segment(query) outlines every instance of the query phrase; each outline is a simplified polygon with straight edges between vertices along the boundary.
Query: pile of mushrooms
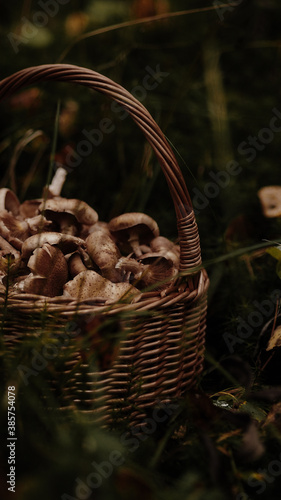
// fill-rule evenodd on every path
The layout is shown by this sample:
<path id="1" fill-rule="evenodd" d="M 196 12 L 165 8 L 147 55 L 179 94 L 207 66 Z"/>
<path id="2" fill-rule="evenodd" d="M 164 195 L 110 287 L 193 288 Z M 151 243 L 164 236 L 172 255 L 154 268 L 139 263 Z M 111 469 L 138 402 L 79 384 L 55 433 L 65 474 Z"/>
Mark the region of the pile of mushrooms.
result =
<path id="1" fill-rule="evenodd" d="M 64 173 L 58 169 L 54 179 L 42 198 L 20 202 L 15 194 L 8 188 L 0 188 L 0 280 L 2 289 L 9 284 L 9 291 L 51 297 L 62 296 L 72 299 L 82 300 L 95 299 L 104 303 L 113 303 L 122 299 L 130 302 L 145 289 L 162 290 L 168 287 L 178 272 L 179 264 L 179 246 L 159 234 L 158 224 L 149 216 L 142 213 L 126 213 L 114 218 L 108 223 L 99 221 L 97 212 L 83 201 L 76 199 L 69 199 L 59 196 L 65 178 Z"/>

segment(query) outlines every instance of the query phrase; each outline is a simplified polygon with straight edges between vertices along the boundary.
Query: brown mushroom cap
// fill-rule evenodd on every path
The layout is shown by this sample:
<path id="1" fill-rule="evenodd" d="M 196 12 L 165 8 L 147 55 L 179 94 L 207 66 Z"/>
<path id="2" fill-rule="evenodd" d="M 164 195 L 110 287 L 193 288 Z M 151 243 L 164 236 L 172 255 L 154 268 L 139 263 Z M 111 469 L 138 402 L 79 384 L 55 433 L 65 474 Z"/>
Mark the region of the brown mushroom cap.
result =
<path id="1" fill-rule="evenodd" d="M 281 215 L 281 186 L 267 186 L 260 189 L 257 194 L 260 200 L 264 216 L 269 218 L 280 217 Z"/>
<path id="2" fill-rule="evenodd" d="M 47 200 L 39 206 L 39 210 L 41 211 L 45 210 L 50 216 L 51 212 L 55 213 L 61 213 L 59 214 L 67 213 L 73 215 L 77 220 L 81 224 L 91 225 L 96 223 L 98 220 L 98 215 L 96 211 L 87 204 L 87 203 L 77 199 L 55 198 Z"/>
<path id="3" fill-rule="evenodd" d="M 134 281 L 139 279 L 144 271 L 144 265 L 140 262 L 133 258 L 129 257 L 121 257 L 118 261 L 115 267 L 120 271 L 124 278 L 123 281 L 127 281 L 128 282 L 129 280 Z"/>
<path id="4" fill-rule="evenodd" d="M 36 248 L 41 247 L 46 243 L 57 246 L 61 249 L 63 253 L 70 253 L 76 250 L 80 246 L 85 245 L 85 241 L 80 238 L 71 235 L 52 232 L 43 232 L 29 237 L 27 240 L 25 240 L 22 246 L 22 259 L 28 259 L 31 254 Z"/>
<path id="5" fill-rule="evenodd" d="M 145 254 L 138 260 L 128 257 L 121 257 L 118 262 L 116 267 L 126 273 L 130 273 L 129 279 L 137 288 L 141 289 L 153 285 L 155 290 L 161 290 L 169 285 L 170 280 L 177 275 L 177 271 L 171 260 L 160 254 L 150 253 Z"/>
<path id="6" fill-rule="evenodd" d="M 151 240 L 150 245 L 151 251 L 160 254 L 164 256 L 168 259 L 172 260 L 172 261 L 176 267 L 179 267 L 180 255 L 180 247 L 168 239 L 162 236 L 159 236 Z"/>
<path id="7" fill-rule="evenodd" d="M 121 274 L 119 270 L 115 268 L 118 261 L 121 256 L 120 252 L 117 246 L 108 232 L 102 229 L 94 231 L 87 237 L 86 242 L 87 250 L 91 258 L 101 271 L 102 275 L 106 278 L 116 283 L 121 281 Z"/>
<path id="8" fill-rule="evenodd" d="M 49 244 L 43 244 L 42 248 L 36 248 L 33 253 L 28 262 L 27 265 L 32 272 L 35 278 L 40 277 L 46 278 L 43 280 L 38 280 L 29 278 L 22 286 L 24 291 L 29 291 L 27 292 L 44 295 L 52 297 L 62 294 L 63 285 L 66 283 L 68 276 L 68 268 L 66 260 L 63 254 L 59 248 L 54 247 Z M 32 284 L 34 285 L 34 289 L 32 289 Z"/>
<path id="9" fill-rule="evenodd" d="M 139 288 L 151 286 L 156 290 L 161 290 L 168 287 L 177 274 L 177 270 L 171 259 L 169 259 L 165 256 L 161 254 L 151 253 L 149 254 L 147 253 L 140 258 L 140 261 L 143 265 L 143 272 L 139 280 L 139 284 L 137 285 Z"/>
<path id="10" fill-rule="evenodd" d="M 96 223 L 88 228 L 89 232 L 89 234 L 96 231 L 97 230 L 101 230 L 108 234 L 110 234 L 109 226 L 107 222 L 101 221 L 97 221 Z"/>
<path id="11" fill-rule="evenodd" d="M 20 250 L 22 246 L 22 240 L 21 240 L 13 235 L 8 227 L 7 227 L 2 219 L 2 217 L 0 214 L 0 236 L 2 237 L 14 247 L 15 249 Z M 2 212 L 2 214 L 8 214 L 8 212 Z"/>
<path id="12" fill-rule="evenodd" d="M 6 241 L 6 239 L 1 236 L 0 237 L 0 250 L 2 253 L 3 254 L 9 254 L 13 255 L 16 259 L 20 258 L 20 254 L 11 244 Z"/>
<path id="13" fill-rule="evenodd" d="M 13 271 L 18 269 L 21 263 L 20 254 L 16 249 L 1 236 L 0 237 L 0 269 L 2 273 L 6 274 L 9 270 Z"/>
<path id="14" fill-rule="evenodd" d="M 104 278 L 94 271 L 87 270 L 78 274 L 74 279 L 67 282 L 64 287 L 64 295 L 80 300 L 88 299 L 97 297 L 106 299 L 106 303 L 114 303 L 128 296 L 128 300 L 131 300 L 133 295 L 139 294 L 139 291 L 133 287 L 128 283 L 113 283 L 105 278 Z"/>
<path id="15" fill-rule="evenodd" d="M 52 224 L 52 221 L 48 220 L 41 214 L 37 215 L 30 218 L 26 218 L 26 221 L 28 225 L 31 235 L 35 234 L 39 232 L 46 231 L 46 230 L 51 228 Z"/>
<path id="16" fill-rule="evenodd" d="M 0 213 L 0 219 L 9 231 L 10 232 L 10 236 L 18 239 L 22 241 L 23 241 L 28 237 L 30 236 L 30 232 L 28 224 L 26 221 L 18 219 L 15 216 L 8 212 L 2 212 L 4 213 Z"/>
<path id="17" fill-rule="evenodd" d="M 75 236 L 77 235 L 80 229 L 80 225 L 74 215 L 70 213 L 64 212 L 58 212 L 46 209 L 44 212 L 45 217 L 53 222 L 55 228 L 61 233 L 65 234 L 69 234 Z"/>
<path id="18" fill-rule="evenodd" d="M 137 212 L 123 214 L 112 219 L 109 223 L 109 228 L 112 234 L 121 242 L 128 242 L 135 253 L 136 257 L 138 257 L 143 254 L 140 248 L 140 244 L 148 244 L 155 237 L 159 236 L 159 229 L 156 221 L 149 216 L 145 214 Z"/>
<path id="19" fill-rule="evenodd" d="M 42 203 L 42 198 L 39 199 L 29 200 L 24 201 L 20 206 L 19 210 L 20 214 L 24 219 L 29 218 L 31 218 L 38 215 L 39 213 L 39 207 Z"/>
<path id="20" fill-rule="evenodd" d="M 0 191 L 0 212 L 2 211 L 6 211 L 10 212 L 14 215 L 18 215 L 19 213 L 20 203 L 16 195 L 10 189 L 6 188 L 1 188 Z"/>
<path id="21" fill-rule="evenodd" d="M 110 232 L 108 228 L 108 223 L 101 221 L 97 221 L 95 224 L 91 225 L 87 225 L 83 224 L 82 227 L 80 231 L 80 237 L 85 238 L 85 239 L 92 233 L 98 230 L 99 232 L 100 230 L 110 235 Z"/>

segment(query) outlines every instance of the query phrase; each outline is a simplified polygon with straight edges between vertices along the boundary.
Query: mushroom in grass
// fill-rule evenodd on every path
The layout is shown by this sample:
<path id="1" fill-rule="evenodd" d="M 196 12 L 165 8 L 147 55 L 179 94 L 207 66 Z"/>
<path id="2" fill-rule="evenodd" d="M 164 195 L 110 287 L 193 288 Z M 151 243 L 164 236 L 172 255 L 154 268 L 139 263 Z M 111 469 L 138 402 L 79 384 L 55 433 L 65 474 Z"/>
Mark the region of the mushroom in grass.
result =
<path id="1" fill-rule="evenodd" d="M 281 186 L 267 186 L 260 189 L 257 194 L 260 200 L 264 216 L 269 218 L 280 217 L 281 215 Z"/>
<path id="2" fill-rule="evenodd" d="M 14 215 L 19 215 L 20 203 L 16 195 L 10 189 L 6 188 L 1 188 L 0 191 L 0 212 L 5 211 L 9 212 Z"/>
<path id="3" fill-rule="evenodd" d="M 88 253 L 93 261 L 98 267 L 104 277 L 110 280 L 114 283 L 121 282 L 122 280 L 122 276 L 120 270 L 116 269 L 116 265 L 121 255 L 119 250 L 112 238 L 111 235 L 102 229 L 93 231 L 86 239 L 86 244 Z"/>
<path id="4" fill-rule="evenodd" d="M 82 224 L 89 225 L 95 224 L 98 220 L 98 213 L 86 203 L 77 199 L 54 198 L 52 199 L 48 199 L 39 206 L 39 211 L 43 213 L 48 220 L 51 220 L 58 224 L 59 230 L 62 233 L 76 235 Z"/>
<path id="5" fill-rule="evenodd" d="M 64 254 L 70 253 L 74 251 L 79 247 L 85 246 L 85 243 L 83 239 L 71 235 L 52 232 L 43 232 L 29 237 L 27 240 L 25 240 L 22 246 L 22 259 L 27 260 L 36 248 L 41 247 L 46 243 L 57 246 L 61 249 Z"/>
<path id="6" fill-rule="evenodd" d="M 151 254 L 144 254 L 138 261 L 129 257 L 121 257 L 118 262 L 116 267 L 126 273 L 128 278 L 136 287 L 140 289 L 152 286 L 154 290 L 161 290 L 168 287 L 172 279 L 176 277 L 177 271 L 172 261 L 162 255 L 149 253 Z"/>
<path id="7" fill-rule="evenodd" d="M 175 245 L 173 242 L 166 238 L 162 236 L 159 236 L 150 241 L 150 245 L 151 251 L 162 255 L 168 259 L 170 259 L 177 268 L 179 267 L 180 255 L 180 249 L 179 245 Z"/>
<path id="8" fill-rule="evenodd" d="M 109 223 L 109 227 L 110 231 L 121 245 L 122 246 L 123 244 L 126 252 L 126 243 L 130 251 L 132 250 L 137 258 L 142 255 L 142 251 L 140 245 L 145 244 L 149 244 L 151 240 L 159 235 L 159 229 L 156 221 L 149 216 L 142 213 L 134 212 L 132 213 L 126 213 L 112 219 Z"/>
<path id="9" fill-rule="evenodd" d="M 105 299 L 106 303 L 114 303 L 121 300 L 132 301 L 133 297 L 140 294 L 138 290 L 128 283 L 113 283 L 100 275 L 94 271 L 86 270 L 88 271 L 81 272 L 72 280 L 68 281 L 64 286 L 64 295 L 67 297 L 71 297 L 80 300 L 99 298 Z"/>

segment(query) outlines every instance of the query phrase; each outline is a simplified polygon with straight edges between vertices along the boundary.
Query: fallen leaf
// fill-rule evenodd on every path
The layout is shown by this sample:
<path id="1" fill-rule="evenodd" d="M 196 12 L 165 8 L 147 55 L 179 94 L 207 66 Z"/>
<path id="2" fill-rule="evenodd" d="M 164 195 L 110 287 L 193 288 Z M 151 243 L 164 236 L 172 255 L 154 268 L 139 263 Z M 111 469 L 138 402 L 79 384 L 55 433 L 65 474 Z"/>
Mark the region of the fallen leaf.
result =
<path id="1" fill-rule="evenodd" d="M 266 351 L 268 351 L 281 346 L 281 326 L 278 326 L 272 333 L 267 346 Z"/>
<path id="2" fill-rule="evenodd" d="M 274 425 L 280 432 L 281 428 L 281 402 L 278 403 L 272 406 L 272 408 L 268 414 L 266 419 L 263 425 L 264 426 L 270 425 Z"/>

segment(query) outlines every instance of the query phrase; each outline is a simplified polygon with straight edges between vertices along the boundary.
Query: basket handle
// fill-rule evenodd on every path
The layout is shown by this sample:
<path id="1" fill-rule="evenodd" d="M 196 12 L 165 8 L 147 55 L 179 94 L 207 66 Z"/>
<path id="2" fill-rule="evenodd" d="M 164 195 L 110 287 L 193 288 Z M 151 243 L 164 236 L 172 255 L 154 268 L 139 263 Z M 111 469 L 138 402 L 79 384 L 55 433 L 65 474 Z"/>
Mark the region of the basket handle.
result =
<path id="1" fill-rule="evenodd" d="M 166 178 L 175 208 L 181 252 L 180 263 L 180 270 L 184 271 L 201 264 L 201 252 L 198 231 L 190 197 L 183 177 L 173 152 L 164 135 L 146 108 L 130 93 L 120 85 L 108 78 L 90 69 L 68 64 L 50 64 L 26 68 L 0 81 L 0 100 L 12 94 L 23 87 L 31 85 L 38 82 L 51 80 L 65 82 L 70 82 L 88 87 L 106 95 L 120 104 L 125 108 L 142 131 L 154 150 Z"/>

